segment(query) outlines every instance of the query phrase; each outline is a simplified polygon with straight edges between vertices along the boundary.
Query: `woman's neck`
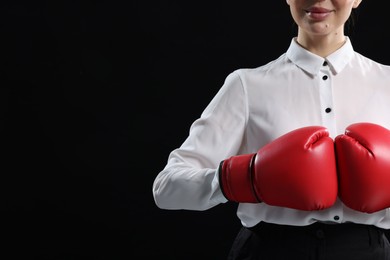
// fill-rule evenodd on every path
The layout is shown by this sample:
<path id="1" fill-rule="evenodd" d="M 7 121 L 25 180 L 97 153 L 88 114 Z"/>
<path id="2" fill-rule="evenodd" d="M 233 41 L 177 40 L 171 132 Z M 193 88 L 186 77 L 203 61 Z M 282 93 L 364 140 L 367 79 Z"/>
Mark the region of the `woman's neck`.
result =
<path id="1" fill-rule="evenodd" d="M 313 35 L 309 36 L 303 33 L 299 33 L 296 39 L 298 43 L 304 48 L 313 53 L 324 58 L 328 56 L 332 53 L 339 49 L 346 42 L 346 38 L 344 34 L 326 35 L 322 35 L 318 36 L 318 35 L 313 36 Z"/>

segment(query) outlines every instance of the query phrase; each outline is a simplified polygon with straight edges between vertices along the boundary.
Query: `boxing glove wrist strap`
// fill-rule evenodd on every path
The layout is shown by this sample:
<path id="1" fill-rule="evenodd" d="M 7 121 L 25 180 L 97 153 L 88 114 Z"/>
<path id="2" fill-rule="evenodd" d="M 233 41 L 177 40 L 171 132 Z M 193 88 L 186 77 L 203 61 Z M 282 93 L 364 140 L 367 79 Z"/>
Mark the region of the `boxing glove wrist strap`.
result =
<path id="1" fill-rule="evenodd" d="M 246 154 L 244 155 L 233 156 L 221 162 L 219 168 L 219 179 L 221 190 L 224 195 L 228 200 L 237 202 L 256 203 L 261 202 L 257 197 L 254 191 L 253 183 L 252 178 L 252 166 L 254 161 L 256 157 L 256 154 Z"/>

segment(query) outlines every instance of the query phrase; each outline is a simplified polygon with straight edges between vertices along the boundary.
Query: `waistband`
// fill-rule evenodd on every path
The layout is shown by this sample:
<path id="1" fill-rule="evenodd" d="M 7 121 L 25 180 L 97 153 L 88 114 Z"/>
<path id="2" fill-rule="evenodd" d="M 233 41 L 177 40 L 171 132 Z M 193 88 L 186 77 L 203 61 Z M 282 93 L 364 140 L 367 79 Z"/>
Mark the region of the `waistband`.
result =
<path id="1" fill-rule="evenodd" d="M 275 224 L 262 222 L 253 227 L 247 228 L 260 237 L 266 236 L 267 237 L 280 237 L 293 239 L 297 238 L 297 236 L 320 239 L 335 239 L 338 241 L 345 239 L 349 240 L 354 239 L 358 240 L 362 238 L 367 239 L 371 242 L 382 243 L 385 230 L 373 225 L 369 225 L 353 223 L 329 224 L 328 223 L 316 222 L 310 225 L 304 226 L 296 226 Z"/>

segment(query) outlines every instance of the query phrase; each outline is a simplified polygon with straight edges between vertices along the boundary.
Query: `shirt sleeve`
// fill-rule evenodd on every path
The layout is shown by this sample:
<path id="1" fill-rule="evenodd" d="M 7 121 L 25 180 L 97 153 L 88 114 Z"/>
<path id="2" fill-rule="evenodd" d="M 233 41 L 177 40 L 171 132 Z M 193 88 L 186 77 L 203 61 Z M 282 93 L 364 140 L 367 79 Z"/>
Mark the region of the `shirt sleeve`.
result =
<path id="1" fill-rule="evenodd" d="M 223 195 L 219 186 L 218 177 L 218 167 L 221 161 L 239 152 L 243 145 L 248 114 L 248 107 L 246 93 L 238 72 L 233 72 L 226 79 L 222 87 L 214 97 L 197 120 L 194 121 L 190 128 L 189 135 L 180 147 L 172 151 L 169 155 L 167 164 L 161 172 L 156 177 L 153 184 L 153 194 L 156 205 L 160 208 L 165 209 L 174 209 L 205 210 L 227 201 Z"/>

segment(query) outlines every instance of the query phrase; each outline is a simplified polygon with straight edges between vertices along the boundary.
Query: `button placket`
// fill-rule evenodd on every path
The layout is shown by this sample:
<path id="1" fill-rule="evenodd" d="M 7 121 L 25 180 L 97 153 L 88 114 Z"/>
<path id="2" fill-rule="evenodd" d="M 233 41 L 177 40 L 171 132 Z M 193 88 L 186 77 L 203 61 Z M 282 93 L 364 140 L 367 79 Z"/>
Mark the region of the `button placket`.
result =
<path id="1" fill-rule="evenodd" d="M 329 130 L 332 134 L 336 129 L 334 117 L 333 100 L 332 85 L 331 74 L 326 62 L 324 62 L 323 66 L 320 71 L 319 73 L 320 89 L 321 110 L 322 119 L 324 124 Z"/>
<path id="2" fill-rule="evenodd" d="M 328 74 L 326 74 L 330 72 L 328 71 L 321 70 L 322 76 L 322 83 L 321 85 L 322 89 L 320 90 L 322 98 L 323 98 L 322 103 L 325 107 L 324 112 L 327 114 L 331 112 L 332 110 L 332 97 L 330 79 Z"/>

